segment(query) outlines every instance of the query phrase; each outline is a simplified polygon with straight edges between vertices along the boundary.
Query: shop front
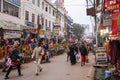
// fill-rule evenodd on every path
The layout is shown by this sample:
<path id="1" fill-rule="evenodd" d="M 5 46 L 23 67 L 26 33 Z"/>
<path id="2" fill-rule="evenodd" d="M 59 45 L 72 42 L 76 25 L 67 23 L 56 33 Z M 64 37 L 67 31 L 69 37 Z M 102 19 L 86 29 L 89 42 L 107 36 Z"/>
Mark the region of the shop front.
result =
<path id="1" fill-rule="evenodd" d="M 7 53 L 7 49 L 8 45 L 5 44 L 7 44 L 11 45 L 14 38 L 14 40 L 17 40 L 15 39 L 20 40 L 22 32 L 22 29 L 21 29 L 19 24 L 16 24 L 12 22 L 6 21 L 1 21 L 0 19 L 0 27 L 2 31 L 2 34 L 4 35 L 0 36 L 1 40 L 0 38 L 0 57 L 1 59 L 5 57 Z"/>
<path id="2" fill-rule="evenodd" d="M 111 17 L 104 17 L 103 24 L 106 28 L 109 27 L 111 28 L 109 29 L 108 30 L 108 34 L 105 34 L 106 29 L 100 29 L 101 33 L 100 31 L 100 35 L 101 35 L 105 36 L 103 35 L 104 33 L 106 38 L 107 36 L 107 39 L 104 39 L 103 44 L 103 45 L 106 49 L 107 60 L 108 60 L 106 64 L 107 64 L 107 67 L 102 68 L 96 69 L 96 73 L 95 72 L 96 78 L 98 80 L 103 80 L 101 79 L 110 80 L 119 80 L 120 78 L 120 13 L 119 11 L 120 7 L 120 3 L 117 3 L 116 0 L 105 0 L 105 12 L 103 12 L 109 16 Z M 96 74 L 98 73 L 99 71 L 99 74 Z M 101 67 L 100 65 L 99 67 Z M 104 75 L 101 75 L 102 74 Z"/>
<path id="3" fill-rule="evenodd" d="M 40 30 L 39 29 L 37 33 L 38 35 L 38 40 L 42 42 L 45 40 L 45 30 L 41 29 Z"/>

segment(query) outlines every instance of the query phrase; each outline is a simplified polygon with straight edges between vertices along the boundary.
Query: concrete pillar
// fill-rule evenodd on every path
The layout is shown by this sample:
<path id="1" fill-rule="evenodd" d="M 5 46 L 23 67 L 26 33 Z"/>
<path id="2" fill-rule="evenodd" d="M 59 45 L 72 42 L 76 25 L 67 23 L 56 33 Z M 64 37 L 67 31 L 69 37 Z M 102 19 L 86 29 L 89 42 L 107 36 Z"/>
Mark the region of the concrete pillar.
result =
<path id="1" fill-rule="evenodd" d="M 3 0 L 1 0 L 1 11 L 0 12 L 3 12 Z"/>

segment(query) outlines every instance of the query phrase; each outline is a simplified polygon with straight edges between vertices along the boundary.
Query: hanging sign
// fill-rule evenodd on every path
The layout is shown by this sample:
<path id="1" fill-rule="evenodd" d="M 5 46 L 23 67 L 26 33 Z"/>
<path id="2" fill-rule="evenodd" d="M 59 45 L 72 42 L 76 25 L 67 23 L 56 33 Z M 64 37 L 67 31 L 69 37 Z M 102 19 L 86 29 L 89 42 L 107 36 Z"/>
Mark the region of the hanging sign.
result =
<path id="1" fill-rule="evenodd" d="M 116 0 L 105 0 L 105 9 L 106 11 L 110 11 L 110 10 L 118 10 L 120 8 L 120 4 L 119 3 L 118 4 Z M 118 1 L 119 1 L 119 0 Z"/>
<path id="2" fill-rule="evenodd" d="M 95 55 L 96 59 L 96 62 L 99 63 L 107 63 L 107 59 L 106 48 L 104 47 L 99 47 L 97 48 L 96 49 L 96 57 Z"/>
<path id="3" fill-rule="evenodd" d="M 54 29 L 53 29 L 55 34 L 58 35 L 59 35 L 59 27 L 54 27 Z"/>

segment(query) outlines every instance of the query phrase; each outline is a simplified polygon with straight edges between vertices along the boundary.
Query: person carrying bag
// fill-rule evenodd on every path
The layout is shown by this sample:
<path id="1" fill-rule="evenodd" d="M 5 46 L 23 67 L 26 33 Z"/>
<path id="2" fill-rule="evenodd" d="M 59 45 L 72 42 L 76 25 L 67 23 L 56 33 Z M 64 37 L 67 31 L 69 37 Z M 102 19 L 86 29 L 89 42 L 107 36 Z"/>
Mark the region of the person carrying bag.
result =
<path id="1" fill-rule="evenodd" d="M 18 43 L 16 43 L 13 45 L 13 49 L 10 55 L 11 63 L 11 64 L 5 76 L 5 79 L 9 79 L 8 75 L 9 75 L 14 66 L 17 66 L 18 72 L 19 77 L 20 76 L 23 76 L 23 74 L 21 74 L 21 65 L 20 60 L 18 47 Z"/>

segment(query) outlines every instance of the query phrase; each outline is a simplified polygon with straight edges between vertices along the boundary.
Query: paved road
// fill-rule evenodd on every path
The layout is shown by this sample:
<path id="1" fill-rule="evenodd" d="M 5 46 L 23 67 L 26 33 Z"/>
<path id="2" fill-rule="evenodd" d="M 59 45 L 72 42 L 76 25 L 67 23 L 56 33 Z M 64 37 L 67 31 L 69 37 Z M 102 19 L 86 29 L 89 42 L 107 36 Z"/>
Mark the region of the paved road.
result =
<path id="1" fill-rule="evenodd" d="M 75 65 L 71 66 L 69 61 L 68 63 L 66 60 L 66 54 L 61 54 L 63 55 L 55 56 L 52 58 L 51 59 L 51 63 L 45 63 L 41 65 L 43 67 L 43 71 L 41 72 L 40 72 L 39 76 L 36 76 L 34 72 L 35 72 L 34 69 L 34 64 L 33 62 L 25 64 L 22 65 L 22 74 L 25 76 L 18 77 L 17 74 L 17 70 L 13 70 L 10 74 L 9 77 L 11 78 L 8 80 L 93 80 L 92 78 L 93 76 L 94 68 L 92 67 L 94 62 L 94 57 L 91 53 L 89 57 L 90 59 L 90 63 L 88 63 L 84 66 L 82 67 L 81 68 L 80 63 L 78 63 Z M 0 73 L 0 80 L 4 80 L 4 77 L 5 73 Z"/>

